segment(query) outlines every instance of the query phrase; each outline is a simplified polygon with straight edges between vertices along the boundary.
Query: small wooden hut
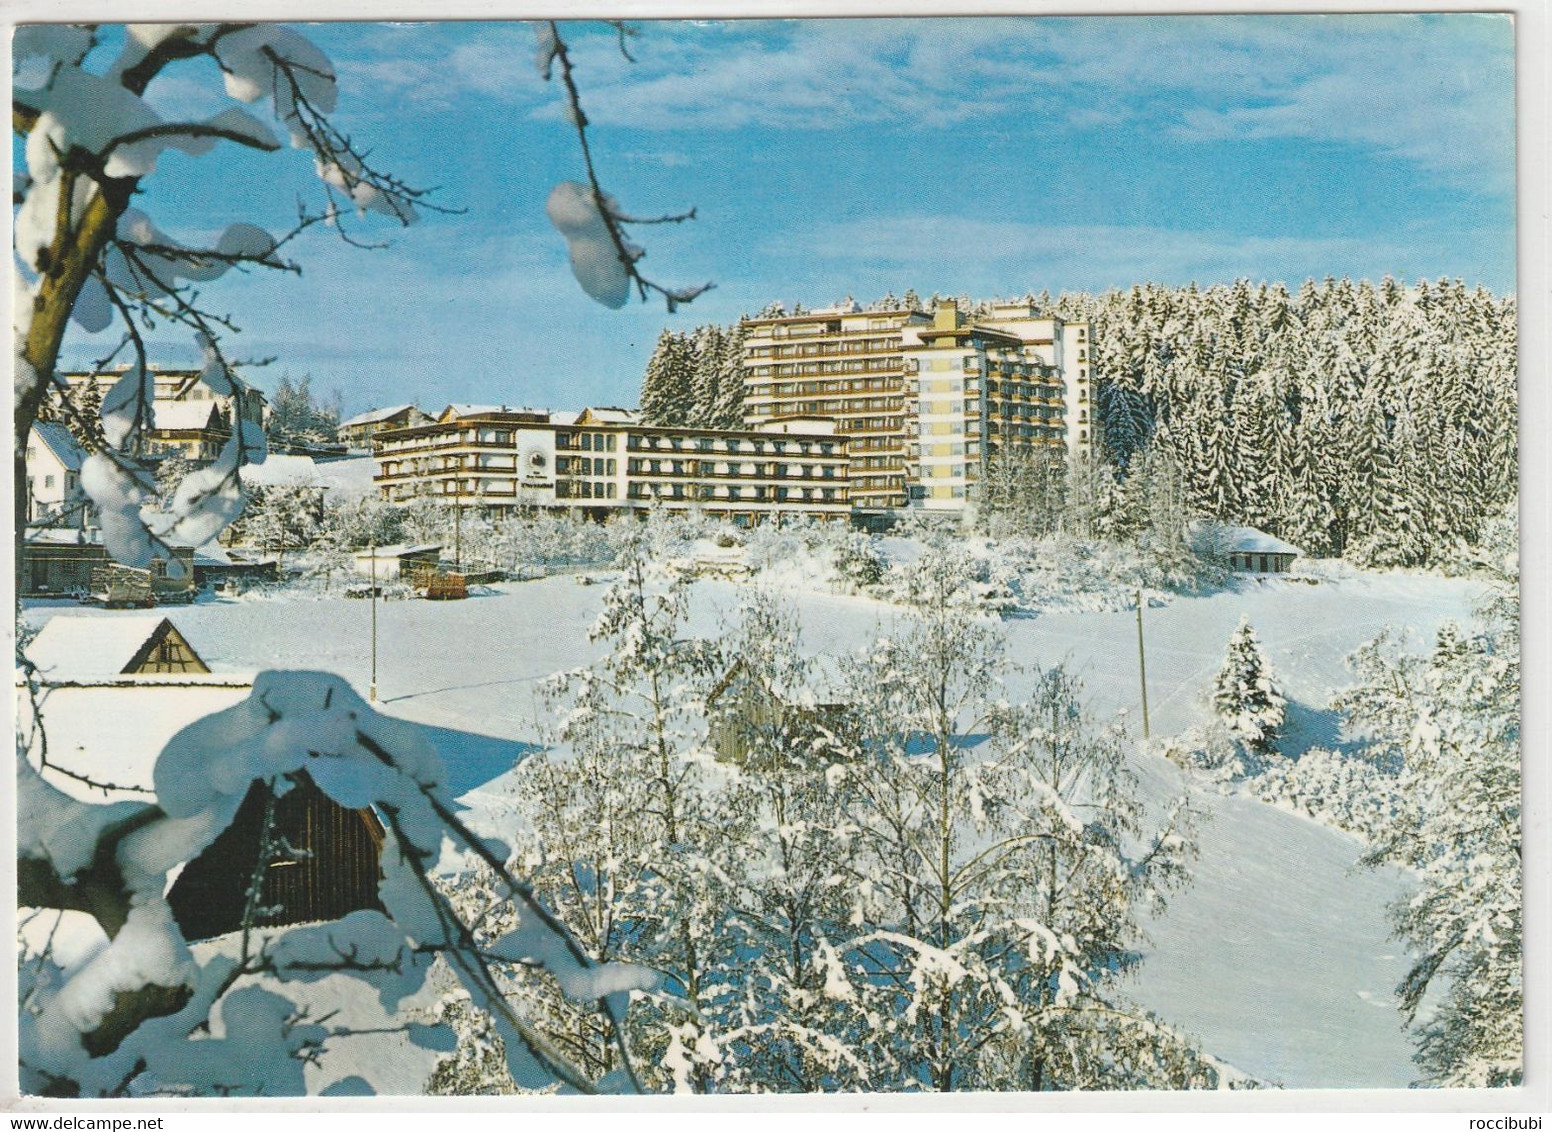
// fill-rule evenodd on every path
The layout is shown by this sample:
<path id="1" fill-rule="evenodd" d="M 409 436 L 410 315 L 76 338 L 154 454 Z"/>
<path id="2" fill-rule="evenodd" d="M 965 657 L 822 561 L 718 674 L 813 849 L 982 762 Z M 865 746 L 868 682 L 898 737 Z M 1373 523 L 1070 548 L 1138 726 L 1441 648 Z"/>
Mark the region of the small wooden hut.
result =
<path id="1" fill-rule="evenodd" d="M 1228 533 L 1226 552 L 1229 567 L 1235 571 L 1261 573 L 1286 573 L 1291 567 L 1293 562 L 1302 552 L 1298 547 L 1255 528 L 1244 527 L 1231 529 Z"/>

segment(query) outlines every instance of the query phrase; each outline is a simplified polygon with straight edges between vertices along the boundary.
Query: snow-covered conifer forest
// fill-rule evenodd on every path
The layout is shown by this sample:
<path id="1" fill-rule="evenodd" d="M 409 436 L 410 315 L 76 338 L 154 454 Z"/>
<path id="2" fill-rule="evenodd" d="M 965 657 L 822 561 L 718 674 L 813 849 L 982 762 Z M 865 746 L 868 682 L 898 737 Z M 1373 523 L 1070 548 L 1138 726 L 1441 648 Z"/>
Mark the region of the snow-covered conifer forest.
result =
<path id="1" fill-rule="evenodd" d="M 1093 366 L 1106 462 L 1095 474 L 1122 482 L 1135 456 L 1153 450 L 1170 457 L 1190 513 L 1269 530 L 1312 553 L 1375 566 L 1434 566 L 1479 540 L 1483 526 L 1517 493 L 1517 307 L 1514 299 L 1447 279 L 1406 284 L 1388 277 L 1377 283 L 1329 278 L 1289 287 L 1246 279 L 1206 288 L 1145 284 L 1102 294 L 1026 295 L 1038 311 L 1094 326 Z M 738 418 L 738 408 L 728 409 L 727 354 L 741 343 L 740 328 L 704 325 L 686 333 L 664 332 L 643 377 L 640 404 L 653 421 L 715 425 Z M 960 295 L 958 308 L 972 318 L 990 313 L 990 303 Z M 890 295 L 871 305 L 891 310 L 907 303 Z M 938 300 L 906 293 L 925 310 Z"/>
<path id="2" fill-rule="evenodd" d="M 386 170 L 330 119 L 345 90 L 328 58 L 300 32 L 262 24 L 135 26 L 106 58 L 92 29 L 33 26 L 17 34 L 13 118 L 27 158 L 17 206 L 16 463 L 40 413 L 63 422 L 89 453 L 80 473 L 114 557 L 138 565 L 225 532 L 237 559 L 266 565 L 153 615 L 26 598 L 18 612 L 18 1055 L 24 1092 L 70 1098 L 623 1092 L 766 1093 L 1506 1086 L 1522 1079 L 1515 300 L 1448 282 L 1163 287 L 1031 298 L 1044 311 L 1091 322 L 1102 442 L 1091 460 L 1005 454 L 988 467 L 984 505 L 955 525 L 907 516 L 885 534 L 799 520 L 742 529 L 692 511 L 595 522 L 561 511 L 379 499 L 369 476 L 244 489 L 243 470 L 266 461 L 266 434 L 234 412 L 232 441 L 215 462 L 148 473 L 140 459 L 155 410 L 148 329 L 175 325 L 200 347 L 207 389 L 243 404 L 227 319 L 199 291 L 231 268 L 288 271 L 291 239 L 314 226 L 361 243 L 440 204 Z M 132 202 L 164 151 L 237 144 L 285 161 L 282 138 L 317 168 L 322 193 L 281 236 L 239 220 L 203 247 L 163 231 Z M 580 289 L 607 308 L 654 297 L 673 311 L 705 288 L 660 286 L 640 274 L 631 217 L 599 183 L 564 28 L 539 24 L 536 60 L 581 144 L 578 179 L 556 184 L 547 207 Z M 648 421 L 730 427 L 742 422 L 739 329 L 663 330 L 640 396 Z M 123 376 L 103 398 L 63 390 L 55 372 L 69 323 L 122 330 Z M 285 875 L 334 869 L 347 843 L 369 847 L 367 893 L 335 916 L 288 915 Z M 453 552 L 468 598 L 433 602 L 413 575 L 376 576 L 392 543 Z M 199 73 L 230 106 L 200 121 L 165 121 L 144 96 L 154 78 Z M 1304 550 L 1287 573 L 1235 572 L 1225 553 L 1239 525 L 1265 528 Z M 288 377 L 278 398 L 284 440 L 326 439 L 339 409 Z M 197 654 L 201 668 L 98 671 L 113 641 L 139 664 Z M 198 879 L 231 916 L 206 932 L 184 893 Z M 162 735 L 137 697 L 171 694 L 185 716 Z M 320 840 L 287 817 L 302 809 L 335 823 Z"/>

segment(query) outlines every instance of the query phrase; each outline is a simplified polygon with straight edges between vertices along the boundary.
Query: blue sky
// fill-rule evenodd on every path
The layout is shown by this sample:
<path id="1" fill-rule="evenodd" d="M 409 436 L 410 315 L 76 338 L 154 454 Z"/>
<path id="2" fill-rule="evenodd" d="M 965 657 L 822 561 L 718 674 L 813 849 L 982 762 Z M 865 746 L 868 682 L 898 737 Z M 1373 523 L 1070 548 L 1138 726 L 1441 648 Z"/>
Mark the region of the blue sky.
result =
<path id="1" fill-rule="evenodd" d="M 354 232 L 392 241 L 385 251 L 359 251 L 316 229 L 293 246 L 305 274 L 229 278 L 208 286 L 207 302 L 245 327 L 234 353 L 280 359 L 252 376 L 263 387 L 287 372 L 341 392 L 348 412 L 413 398 L 429 409 L 456 400 L 575 407 L 590 403 L 634 404 L 643 366 L 661 329 L 731 321 L 774 300 L 812 305 L 906 291 L 1001 295 L 1250 277 L 1296 285 L 1307 277 L 1460 277 L 1504 293 L 1515 288 L 1513 21 L 1475 14 L 684 22 L 641 23 L 627 63 L 604 25 L 567 24 L 602 181 L 627 210 L 647 216 L 696 206 L 696 223 L 638 230 L 647 275 L 667 285 L 715 281 L 716 289 L 673 316 L 657 301 L 611 312 L 591 302 L 569 278 L 565 245 L 543 216 L 550 187 L 583 174 L 576 138 L 560 111 L 560 90 L 537 76 L 532 29 L 518 23 L 314 24 L 306 31 L 334 60 L 341 78 L 340 124 L 410 183 L 439 186 L 437 202 L 461 210 L 401 231 L 367 219 Z M 299 198 L 321 197 L 307 157 L 290 152 L 165 156 L 140 203 L 164 229 L 189 241 L 240 218 L 283 229 Z M 220 79 L 202 64 L 148 92 L 168 113 L 221 110 Z M 103 352 L 106 341 L 75 334 L 65 360 L 80 363 Z M 163 337 L 164 360 L 192 361 L 192 346 Z"/>

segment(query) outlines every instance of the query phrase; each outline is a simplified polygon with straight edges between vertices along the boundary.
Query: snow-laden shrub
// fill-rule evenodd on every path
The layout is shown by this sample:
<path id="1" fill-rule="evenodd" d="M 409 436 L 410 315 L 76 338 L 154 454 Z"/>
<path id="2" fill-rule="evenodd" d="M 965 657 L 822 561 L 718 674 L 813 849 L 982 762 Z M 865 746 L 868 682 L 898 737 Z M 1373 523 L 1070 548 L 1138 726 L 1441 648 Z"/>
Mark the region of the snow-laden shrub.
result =
<path id="1" fill-rule="evenodd" d="M 1181 767 L 1216 785 L 1224 793 L 1231 793 L 1247 780 L 1254 780 L 1271 766 L 1284 760 L 1275 752 L 1256 751 L 1237 741 L 1227 726 L 1220 720 L 1215 719 L 1158 742 L 1158 753 Z"/>
<path id="2" fill-rule="evenodd" d="M 1397 780 L 1361 756 L 1313 747 L 1295 758 L 1274 760 L 1250 785 L 1254 794 L 1262 800 L 1298 812 L 1353 835 L 1370 844 L 1378 844 L 1387 825 L 1398 816 L 1400 801 Z"/>
<path id="3" fill-rule="evenodd" d="M 842 585 L 853 592 L 861 592 L 879 584 L 884 580 L 888 565 L 871 537 L 861 532 L 848 532 L 847 537 L 834 546 L 831 552 L 831 562 L 837 578 Z"/>

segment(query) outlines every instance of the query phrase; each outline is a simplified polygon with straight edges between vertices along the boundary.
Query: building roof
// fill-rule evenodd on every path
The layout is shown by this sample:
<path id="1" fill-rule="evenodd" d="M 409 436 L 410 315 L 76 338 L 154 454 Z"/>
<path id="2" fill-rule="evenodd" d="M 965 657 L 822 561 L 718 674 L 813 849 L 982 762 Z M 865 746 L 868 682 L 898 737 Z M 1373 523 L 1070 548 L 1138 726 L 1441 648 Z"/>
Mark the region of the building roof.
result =
<path id="1" fill-rule="evenodd" d="M 373 409 L 340 422 L 338 428 L 345 428 L 377 423 L 388 419 L 400 413 L 417 408 L 414 404 L 401 404 L 383 408 Z"/>
<path id="2" fill-rule="evenodd" d="M 73 527 L 41 526 L 29 528 L 25 542 L 30 546 L 53 545 L 76 546 L 95 546 L 102 549 L 100 528 L 85 529 Z"/>
<path id="3" fill-rule="evenodd" d="M 1231 527 L 1226 530 L 1226 547 L 1229 552 L 1270 553 L 1298 555 L 1302 554 L 1301 549 L 1276 537 L 1252 527 Z"/>
<path id="4" fill-rule="evenodd" d="M 580 412 L 575 423 L 617 424 L 626 425 L 638 423 L 639 415 L 637 411 L 613 406 L 588 407 Z"/>
<path id="5" fill-rule="evenodd" d="M 59 422 L 36 422 L 33 427 L 33 433 L 53 454 L 67 470 L 78 473 L 86 456 L 86 452 L 76 440 L 65 425 Z"/>
<path id="6" fill-rule="evenodd" d="M 326 488 L 330 484 L 322 477 L 315 462 L 311 456 L 270 453 L 262 464 L 245 464 L 240 469 L 240 478 L 245 485 L 257 487 L 288 486 L 300 486 Z"/>
<path id="7" fill-rule="evenodd" d="M 235 549 L 223 546 L 217 541 L 213 540 L 194 550 L 194 561 L 197 566 L 251 566 L 271 564 L 277 561 L 276 556 Z"/>
<path id="8" fill-rule="evenodd" d="M 376 460 L 370 456 L 360 456 L 336 460 L 321 461 L 316 464 L 316 472 L 320 483 L 343 496 L 354 496 L 366 494 L 375 494 L 374 476 L 377 468 Z"/>
<path id="9" fill-rule="evenodd" d="M 374 552 L 370 550 L 356 552 L 354 556 L 357 560 L 369 560 L 375 557 L 379 560 L 412 556 L 419 556 L 440 552 L 443 548 L 441 544 L 396 544 L 377 547 Z"/>
<path id="10" fill-rule="evenodd" d="M 514 412 L 523 412 L 530 411 L 519 409 L 515 410 L 504 404 L 496 405 L 465 403 L 449 403 L 437 417 L 438 421 L 447 421 L 461 419 L 468 417 L 488 414 Z"/>
<path id="11" fill-rule="evenodd" d="M 165 624 L 172 625 L 164 615 L 87 616 L 61 614 L 50 619 L 26 648 L 25 655 L 37 668 L 45 681 L 56 683 L 100 680 L 121 676 L 140 655 Z"/>
<path id="12" fill-rule="evenodd" d="M 105 802 L 124 800 L 152 801 L 154 764 L 168 741 L 188 724 L 241 702 L 251 693 L 251 676 L 201 674 L 145 677 L 45 689 L 40 703 L 49 767 L 42 770 L 44 778 L 67 794 L 82 801 Z M 18 694 L 17 717 L 19 736 L 32 734 L 33 711 L 29 696 Z"/>

